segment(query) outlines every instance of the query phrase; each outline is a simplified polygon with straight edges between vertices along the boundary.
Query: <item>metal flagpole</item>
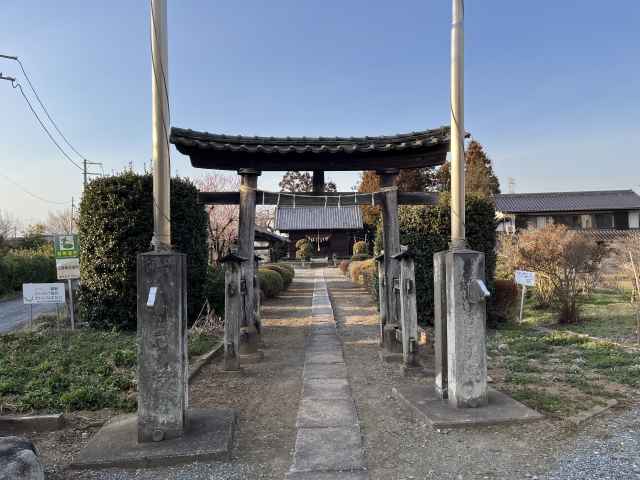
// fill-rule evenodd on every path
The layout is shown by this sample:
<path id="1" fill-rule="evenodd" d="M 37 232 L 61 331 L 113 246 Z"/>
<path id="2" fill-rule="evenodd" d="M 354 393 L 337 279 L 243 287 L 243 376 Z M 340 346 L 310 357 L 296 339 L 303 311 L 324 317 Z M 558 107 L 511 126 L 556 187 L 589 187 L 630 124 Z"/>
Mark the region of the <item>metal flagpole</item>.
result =
<path id="1" fill-rule="evenodd" d="M 451 249 L 465 248 L 465 196 L 464 129 L 464 34 L 463 30 L 464 12 L 464 0 L 453 0 L 452 11 L 451 54 L 451 138 L 450 142 L 451 148 Z"/>
<path id="2" fill-rule="evenodd" d="M 168 52 L 167 29 L 167 13 L 166 0 L 152 0 L 151 5 L 152 82 L 152 153 L 153 175 L 154 225 L 154 232 L 152 241 L 155 251 L 171 249 L 170 214 L 170 170 L 169 127 L 170 123 L 168 99 Z"/>

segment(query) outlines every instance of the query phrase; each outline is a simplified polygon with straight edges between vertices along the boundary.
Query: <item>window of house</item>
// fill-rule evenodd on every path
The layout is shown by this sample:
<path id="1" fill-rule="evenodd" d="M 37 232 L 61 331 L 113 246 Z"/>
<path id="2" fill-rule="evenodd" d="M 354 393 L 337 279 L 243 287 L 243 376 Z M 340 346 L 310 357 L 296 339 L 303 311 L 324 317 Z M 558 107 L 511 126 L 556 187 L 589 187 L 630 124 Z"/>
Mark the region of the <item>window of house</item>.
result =
<path id="1" fill-rule="evenodd" d="M 598 229 L 612 229 L 614 224 L 613 221 L 613 214 L 609 213 L 594 214 L 595 223 Z"/>
<path id="2" fill-rule="evenodd" d="M 571 229 L 581 228 L 580 216 L 576 215 L 557 215 L 553 217 L 553 222 L 556 224 L 561 224 L 566 226 Z"/>
<path id="3" fill-rule="evenodd" d="M 620 212 L 614 212 L 614 228 L 622 230 L 626 230 L 629 229 L 629 217 L 627 211 Z"/>

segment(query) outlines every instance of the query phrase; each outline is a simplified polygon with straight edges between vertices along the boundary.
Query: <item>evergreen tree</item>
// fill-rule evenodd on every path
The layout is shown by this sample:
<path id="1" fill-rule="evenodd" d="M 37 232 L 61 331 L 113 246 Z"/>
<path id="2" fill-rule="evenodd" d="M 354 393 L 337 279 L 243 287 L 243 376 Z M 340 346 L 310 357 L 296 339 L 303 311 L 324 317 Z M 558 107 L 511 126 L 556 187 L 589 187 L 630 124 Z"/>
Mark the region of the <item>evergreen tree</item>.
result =
<path id="1" fill-rule="evenodd" d="M 309 172 L 293 171 L 287 171 L 279 183 L 280 191 L 283 192 L 313 192 L 313 183 L 312 176 Z M 336 184 L 333 181 L 325 182 L 324 189 L 325 192 L 337 192 Z"/>

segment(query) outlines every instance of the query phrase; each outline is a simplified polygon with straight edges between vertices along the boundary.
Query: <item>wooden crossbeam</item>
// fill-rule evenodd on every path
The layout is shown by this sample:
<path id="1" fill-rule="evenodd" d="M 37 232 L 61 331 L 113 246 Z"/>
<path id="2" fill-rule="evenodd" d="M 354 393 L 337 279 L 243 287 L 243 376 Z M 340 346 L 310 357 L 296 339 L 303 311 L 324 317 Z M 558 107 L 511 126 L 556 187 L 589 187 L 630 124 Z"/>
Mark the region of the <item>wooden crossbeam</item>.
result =
<path id="1" fill-rule="evenodd" d="M 372 193 L 343 192 L 333 193 L 319 193 L 305 192 L 294 196 L 289 193 L 280 194 L 273 192 L 268 192 L 257 190 L 256 205 L 301 206 L 312 206 L 316 207 L 333 206 L 372 205 Z M 198 192 L 198 201 L 203 204 L 238 205 L 240 197 L 239 192 Z M 398 204 L 403 205 L 434 205 L 438 203 L 439 194 L 422 192 L 398 192 Z M 373 194 L 373 204 L 382 205 L 383 195 L 380 191 Z"/>

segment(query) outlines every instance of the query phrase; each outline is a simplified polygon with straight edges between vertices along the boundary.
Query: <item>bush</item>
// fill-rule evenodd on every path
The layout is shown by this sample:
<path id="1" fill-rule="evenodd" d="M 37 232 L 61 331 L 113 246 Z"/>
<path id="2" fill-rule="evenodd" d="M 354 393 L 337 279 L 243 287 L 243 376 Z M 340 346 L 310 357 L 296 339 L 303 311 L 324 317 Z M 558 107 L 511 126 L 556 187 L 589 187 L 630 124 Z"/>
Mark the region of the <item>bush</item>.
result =
<path id="1" fill-rule="evenodd" d="M 31 255 L 10 253 L 0 258 L 0 293 L 8 293 L 22 290 L 22 283 L 46 283 L 55 282 L 57 277 L 55 258 L 42 255 Z"/>
<path id="2" fill-rule="evenodd" d="M 349 266 L 351 262 L 348 260 L 342 260 L 339 264 L 339 269 L 340 269 L 342 273 L 346 275 L 349 269 Z"/>
<path id="3" fill-rule="evenodd" d="M 308 259 L 312 256 L 313 252 L 313 245 L 308 239 L 303 239 L 296 242 L 296 258 L 303 259 Z"/>
<path id="4" fill-rule="evenodd" d="M 218 265 L 219 266 L 209 266 L 207 270 L 207 276 L 205 290 L 205 297 L 209 302 L 210 306 L 218 316 L 224 316 L 225 308 L 225 274 L 222 266 Z"/>
<path id="5" fill-rule="evenodd" d="M 264 266 L 263 268 L 269 269 L 274 271 L 280 274 L 283 280 L 284 284 L 284 288 L 288 288 L 293 280 L 294 276 L 289 269 L 285 268 L 280 265 L 269 264 Z"/>
<path id="6" fill-rule="evenodd" d="M 377 272 L 377 267 L 376 262 L 373 258 L 368 260 L 351 262 L 349 266 L 349 274 L 352 280 L 357 283 L 362 283 L 361 276 L 365 270 L 371 273 Z"/>
<path id="7" fill-rule="evenodd" d="M 258 270 L 257 274 L 261 290 L 266 298 L 271 298 L 275 297 L 284 290 L 284 282 L 282 276 L 274 270 L 262 267 Z"/>
<path id="8" fill-rule="evenodd" d="M 278 263 L 277 265 L 282 268 L 286 269 L 293 277 L 295 276 L 295 272 L 294 268 L 290 265 L 285 263 Z"/>
<path id="9" fill-rule="evenodd" d="M 362 241 L 358 241 L 354 243 L 353 248 L 353 254 L 354 256 L 361 255 L 367 255 L 368 253 L 368 246 L 366 242 Z"/>
<path id="10" fill-rule="evenodd" d="M 496 321 L 501 322 L 507 322 L 514 319 L 518 310 L 519 295 L 519 291 L 517 286 L 513 280 L 501 280 L 495 280 L 495 299 L 493 303 L 493 315 Z"/>
<path id="11" fill-rule="evenodd" d="M 433 323 L 434 294 L 433 275 L 433 254 L 440 251 L 447 250 L 450 239 L 450 211 L 448 195 L 441 195 L 440 204 L 432 206 L 404 206 L 399 209 L 400 241 L 402 245 L 408 246 L 415 255 L 415 269 L 418 319 L 421 324 Z M 494 279 L 496 260 L 495 248 L 496 242 L 495 206 L 492 201 L 472 195 L 466 195 L 466 239 L 469 248 L 484 253 L 487 284 L 492 294 L 487 306 L 490 321 L 496 321 L 493 317 Z M 382 230 L 380 225 L 376 233 L 375 250 L 379 253 L 382 249 Z"/>
<path id="12" fill-rule="evenodd" d="M 80 208 L 79 231 L 81 241 L 80 262 L 81 266 L 80 309 L 82 316 L 92 327 L 134 329 L 136 325 L 136 266 L 137 254 L 150 251 L 153 228 L 152 178 L 150 174 L 140 175 L 129 171 L 119 175 L 93 180 L 85 190 Z M 203 303 L 207 276 L 207 217 L 202 205 L 198 203 L 196 187 L 187 179 L 173 178 L 171 182 L 171 220 L 172 242 L 176 251 L 187 254 L 187 269 L 188 313 L 191 320 L 197 315 Z"/>
<path id="13" fill-rule="evenodd" d="M 369 258 L 370 258 L 368 254 L 364 253 L 366 254 L 354 254 L 351 258 L 352 261 L 361 261 L 366 260 Z"/>

